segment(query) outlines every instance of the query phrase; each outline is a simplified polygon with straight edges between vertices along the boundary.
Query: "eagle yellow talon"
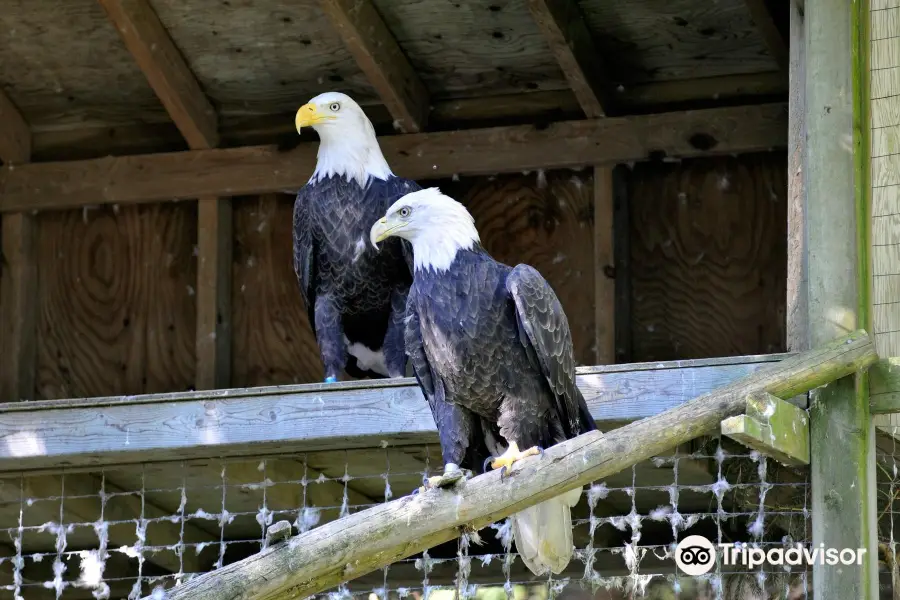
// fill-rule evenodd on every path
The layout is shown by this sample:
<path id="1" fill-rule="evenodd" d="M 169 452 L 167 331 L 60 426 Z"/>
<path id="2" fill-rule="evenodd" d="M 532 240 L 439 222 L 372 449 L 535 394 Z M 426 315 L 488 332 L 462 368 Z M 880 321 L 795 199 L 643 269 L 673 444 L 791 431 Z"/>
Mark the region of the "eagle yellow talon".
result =
<path id="1" fill-rule="evenodd" d="M 514 462 L 521 460 L 530 456 L 543 455 L 543 449 L 537 446 L 532 447 L 520 453 L 516 442 L 511 442 L 507 450 L 499 457 L 493 459 L 490 464 L 492 469 L 502 468 L 501 479 L 510 470 Z"/>

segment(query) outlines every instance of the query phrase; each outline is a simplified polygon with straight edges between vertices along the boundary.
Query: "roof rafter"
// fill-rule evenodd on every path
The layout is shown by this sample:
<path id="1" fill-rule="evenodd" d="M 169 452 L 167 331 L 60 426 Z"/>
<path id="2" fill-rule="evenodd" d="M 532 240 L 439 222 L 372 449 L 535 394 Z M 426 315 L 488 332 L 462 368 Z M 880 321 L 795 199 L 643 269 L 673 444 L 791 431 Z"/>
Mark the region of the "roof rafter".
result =
<path id="1" fill-rule="evenodd" d="M 11 163 L 15 164 L 29 162 L 31 153 L 31 132 L 28 125 L 17 108 L 6 94 L 0 89 L 0 159 L 5 163 Z"/>
<path id="2" fill-rule="evenodd" d="M 174 122 L 192 149 L 208 149 L 218 145 L 217 115 L 198 82 L 153 9 L 146 0 L 98 0 L 119 32 L 125 44 Z"/>
<path id="3" fill-rule="evenodd" d="M 603 67 L 602 56 L 595 44 L 591 33 L 587 27 L 584 16 L 575 0 L 529 0 L 528 4 L 534 19 L 541 31 L 579 103 L 588 118 L 597 118 L 606 116 L 610 109 L 610 96 L 609 83 Z"/>
<path id="4" fill-rule="evenodd" d="M 417 133 L 425 130 L 429 109 L 429 93 L 376 9 L 369 0 L 321 0 L 321 6 L 359 66 L 388 109 L 400 130 L 407 133 Z"/>
<path id="5" fill-rule="evenodd" d="M 789 67 L 788 43 L 777 26 L 774 17 L 765 0 L 746 0 L 746 4 L 750 12 L 753 21 L 762 35 L 771 56 L 777 63 L 781 71 L 786 75 Z"/>

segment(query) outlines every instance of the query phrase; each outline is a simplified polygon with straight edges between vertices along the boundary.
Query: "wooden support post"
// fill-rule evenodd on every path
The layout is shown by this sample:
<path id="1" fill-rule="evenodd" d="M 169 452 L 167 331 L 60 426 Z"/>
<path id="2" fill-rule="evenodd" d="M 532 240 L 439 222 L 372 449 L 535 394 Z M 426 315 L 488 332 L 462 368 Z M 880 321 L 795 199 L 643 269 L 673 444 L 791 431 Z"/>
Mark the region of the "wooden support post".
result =
<path id="1" fill-rule="evenodd" d="M 632 361 L 631 293 L 630 242 L 630 169 L 624 165 L 618 165 L 613 171 L 614 213 L 613 217 L 615 293 L 615 350 L 617 363 L 628 363 Z"/>
<path id="2" fill-rule="evenodd" d="M 872 341 L 865 332 L 858 331 L 786 360 L 666 412 L 608 432 L 593 431 L 547 449 L 542 457 L 518 462 L 502 482 L 498 470 L 484 474 L 448 490 L 434 490 L 388 502 L 326 524 L 215 571 L 204 574 L 168 591 L 168 600 L 268 600 L 307 597 L 459 536 L 462 531 L 479 529 L 533 505 L 596 480 L 600 480 L 715 429 L 722 420 L 743 411 L 747 395 L 764 391 L 780 397 L 790 397 L 865 368 L 877 359 Z"/>
<path id="3" fill-rule="evenodd" d="M 343 40 L 345 45 L 394 118 L 396 127 L 404 132 L 411 133 L 425 131 L 429 111 L 429 93 L 404 54 L 385 23 L 370 0 L 321 0 L 321 6 Z"/>
<path id="4" fill-rule="evenodd" d="M 786 465 L 793 466 L 809 465 L 809 420 L 805 411 L 785 401 L 766 393 L 748 396 L 746 403 L 745 414 L 728 418 L 721 423 L 721 433 Z"/>
<path id="5" fill-rule="evenodd" d="M 808 349 L 809 338 L 808 323 L 808 277 L 806 223 L 806 194 L 804 182 L 806 139 L 806 90 L 805 29 L 804 16 L 796 0 L 791 0 L 790 5 L 790 46 L 788 142 L 788 229 L 786 346 L 789 351 L 800 351 Z"/>
<path id="6" fill-rule="evenodd" d="M 218 145 L 217 115 L 192 72 L 153 9 L 147 0 L 98 0 L 119 32 L 125 44 L 191 149 L 211 149 Z M 231 354 L 230 322 L 231 317 L 232 209 L 230 199 L 202 196 L 198 200 L 198 236 L 196 352 L 195 388 L 200 389 L 224 388 L 230 386 Z"/>
<path id="7" fill-rule="evenodd" d="M 22 212 L 2 215 L 2 263 L 0 273 L 0 343 L 4 349 L 0 361 L 0 401 L 5 402 L 33 399 L 35 390 L 37 295 L 37 280 L 35 252 L 35 223 L 32 214 Z M 13 167 L 30 161 L 31 135 L 29 127 L 10 99 L 0 89 L 0 160 Z"/>
<path id="8" fill-rule="evenodd" d="M 231 363 L 231 283 L 233 239 L 232 224 L 233 218 L 231 202 L 228 198 L 200 198 L 198 202 L 198 263 L 197 267 L 196 384 L 197 389 L 211 389 L 226 388 L 230 385 Z"/>
<path id="9" fill-rule="evenodd" d="M 610 103 L 610 88 L 604 70 L 602 56 L 595 45 L 586 20 L 576 0 L 529 0 L 529 7 L 533 17 L 548 44 L 579 103 L 588 118 L 597 118 L 606 116 Z"/>
<path id="10" fill-rule="evenodd" d="M 616 310 L 616 287 L 614 251 L 614 180 L 612 167 L 595 167 L 593 180 L 594 190 L 594 260 L 595 344 L 595 360 L 598 365 L 612 364 L 616 363 Z"/>
<path id="11" fill-rule="evenodd" d="M 866 326 L 868 311 L 868 240 L 866 223 L 869 174 L 864 103 L 860 101 L 860 51 L 865 52 L 867 1 L 848 3 L 843 0 L 810 0 L 805 7 L 805 167 L 803 171 L 807 279 L 806 284 L 807 314 L 791 313 L 793 318 L 806 318 L 807 344 L 813 347 L 841 332 Z M 874 428 L 870 417 L 866 376 L 844 378 L 812 391 L 810 405 L 812 545 L 828 548 L 865 548 L 870 559 L 859 565 L 835 567 L 816 563 L 813 567 L 814 597 L 869 600 L 877 595 Z"/>

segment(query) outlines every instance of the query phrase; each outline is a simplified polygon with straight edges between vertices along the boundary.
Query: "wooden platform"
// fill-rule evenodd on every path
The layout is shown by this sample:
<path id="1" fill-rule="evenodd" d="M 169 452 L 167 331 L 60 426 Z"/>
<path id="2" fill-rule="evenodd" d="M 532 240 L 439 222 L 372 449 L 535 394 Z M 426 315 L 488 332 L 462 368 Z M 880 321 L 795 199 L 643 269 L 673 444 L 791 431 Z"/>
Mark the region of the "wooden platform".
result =
<path id="1" fill-rule="evenodd" d="M 103 398 L 53 400 L 0 404 L 0 473 L 33 473 L 39 470 L 218 457 L 431 443 L 437 441 L 433 418 L 415 380 L 410 378 L 394 381 L 301 385 Z M 783 358 L 784 354 L 579 368 L 578 383 L 601 430 L 662 412 Z"/>

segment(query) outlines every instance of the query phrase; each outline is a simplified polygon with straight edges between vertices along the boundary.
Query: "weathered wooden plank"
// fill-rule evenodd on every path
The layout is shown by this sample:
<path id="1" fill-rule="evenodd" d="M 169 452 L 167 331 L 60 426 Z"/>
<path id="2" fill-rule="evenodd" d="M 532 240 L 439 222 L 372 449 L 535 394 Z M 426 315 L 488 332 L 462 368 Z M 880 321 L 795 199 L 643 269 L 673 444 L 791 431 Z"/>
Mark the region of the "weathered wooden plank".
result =
<path id="1" fill-rule="evenodd" d="M 789 60 L 788 45 L 777 26 L 773 15 L 769 9 L 765 0 L 746 0 L 746 4 L 751 14 L 752 18 L 763 38 L 771 56 L 785 73 L 789 71 Z"/>
<path id="2" fill-rule="evenodd" d="M 808 343 L 814 347 L 846 330 L 868 326 L 868 217 L 867 202 L 869 181 L 867 105 L 861 69 L 867 53 L 868 1 L 849 3 L 839 0 L 818 0 L 807 4 L 805 12 L 806 106 L 805 190 L 808 280 Z M 872 422 L 864 377 L 846 377 L 811 392 L 810 408 L 812 545 L 830 548 L 865 548 L 870 556 L 876 555 L 875 427 Z M 825 565 L 813 564 L 813 593 L 816 597 L 869 598 L 877 596 L 877 562 L 870 560 L 861 565 L 836 570 Z"/>
<path id="3" fill-rule="evenodd" d="M 36 318 L 35 303 L 36 286 L 35 235 L 34 219 L 31 214 L 19 213 L 3 215 L 0 235 L 4 264 L 0 266 L 0 342 L 6 350 L 0 364 L 0 398 L 23 400 L 32 398 L 34 393 L 36 348 L 35 337 Z M 0 89 L 0 160 L 11 169 L 30 160 L 31 134 L 29 127 L 18 110 Z"/>
<path id="4" fill-rule="evenodd" d="M 545 127 L 519 126 L 381 137 L 379 143 L 396 174 L 418 180 L 464 175 L 481 175 L 525 170 L 562 168 L 643 160 L 653 153 L 676 157 L 739 153 L 783 147 L 786 143 L 785 104 L 773 104 L 555 123 Z M 23 166 L 0 171 L 0 211 L 61 208 L 108 202 L 134 203 L 209 196 L 228 196 L 298 189 L 306 183 L 314 167 L 318 144 L 309 142 L 290 152 L 280 152 L 274 145 L 133 156 Z"/>
<path id="5" fill-rule="evenodd" d="M 218 144 L 217 121 L 216 113 L 187 64 L 147 0 L 99 0 L 129 50 L 175 123 L 192 148 L 212 148 Z"/>
<path id="6" fill-rule="evenodd" d="M 404 54 L 373 4 L 368 0 L 321 0 L 320 4 L 343 40 L 345 45 L 394 118 L 397 128 L 406 132 L 419 132 L 424 130 L 427 122 L 429 109 L 429 93 Z"/>
<path id="7" fill-rule="evenodd" d="M 586 116 L 590 118 L 604 117 L 609 110 L 610 99 L 609 82 L 605 72 L 602 54 L 595 45 L 584 16 L 575 0 L 529 0 L 528 4 L 532 15 L 543 35 Z"/>
<path id="8" fill-rule="evenodd" d="M 0 337 L 3 345 L 3 357 L 0 361 L 0 397 L 9 400 L 27 400 L 34 397 L 36 362 L 36 321 L 37 267 L 35 257 L 36 244 L 34 216 L 24 213 L 11 213 L 2 215 L 2 255 L 5 261 L 0 282 Z"/>
<path id="9" fill-rule="evenodd" d="M 0 159 L 6 164 L 12 163 L 17 164 L 28 162 L 31 156 L 32 136 L 28 125 L 17 108 L 4 92 L 0 89 Z"/>
<path id="10" fill-rule="evenodd" d="M 614 213 L 613 217 L 614 249 L 614 263 L 615 313 L 614 320 L 615 354 L 617 363 L 631 362 L 633 349 L 632 330 L 631 264 L 630 231 L 631 192 L 630 169 L 625 165 L 619 165 L 613 171 Z"/>
<path id="11" fill-rule="evenodd" d="M 900 358 L 896 357 L 882 359 L 872 366 L 869 372 L 870 400 L 870 410 L 872 414 L 879 414 L 900 413 Z M 896 309 L 900 309 L 900 305 L 896 305 Z"/>
<path id="12" fill-rule="evenodd" d="M 806 227 L 806 192 L 804 182 L 806 135 L 805 123 L 806 111 L 806 84 L 805 25 L 803 13 L 797 3 L 792 1 L 789 5 L 790 19 L 789 109 L 788 174 L 788 215 L 786 309 L 786 346 L 789 351 L 800 351 L 808 349 L 808 277 Z"/>
<path id="13" fill-rule="evenodd" d="M 614 210 L 613 167 L 596 167 L 594 171 L 593 184 L 593 195 L 594 235 L 593 239 L 594 259 L 593 265 L 594 287 L 595 334 L 594 344 L 595 362 L 599 365 L 616 363 L 616 288 L 614 246 Z"/>
<path id="14" fill-rule="evenodd" d="M 15 472 L 64 466 L 101 465 L 278 452 L 378 446 L 383 439 L 394 445 L 433 442 L 437 436 L 432 415 L 413 378 L 388 381 L 350 382 L 106 398 L 35 401 L 22 406 L 14 402 L 0 406 L 0 472 Z M 747 357 L 579 368 L 578 382 L 601 429 L 653 415 L 722 386 L 781 359 L 784 354 Z"/>
<path id="15" fill-rule="evenodd" d="M 807 414 L 801 409 L 770 394 L 757 394 L 747 398 L 744 414 L 728 418 L 721 423 L 721 433 L 786 465 L 793 466 L 809 465 L 809 423 Z"/>
<path id="16" fill-rule="evenodd" d="M 230 386 L 231 372 L 232 291 L 233 217 L 231 200 L 227 198 L 200 198 L 198 202 L 198 238 L 196 355 L 197 367 L 195 381 L 196 389 L 224 388 Z"/>
<path id="17" fill-rule="evenodd" d="M 269 600 L 285 597 L 306 597 L 456 537 L 466 530 L 477 530 L 528 507 L 593 481 L 602 479 L 710 431 L 724 419 L 741 412 L 747 395 L 763 391 L 788 398 L 862 369 L 877 359 L 871 338 L 863 332 L 854 333 L 787 360 L 764 372 L 756 373 L 657 416 L 605 433 L 593 431 L 547 449 L 542 457 L 516 463 L 508 479 L 500 480 L 500 472 L 491 471 L 448 490 L 433 490 L 373 507 L 327 524 L 216 571 L 198 577 L 167 592 L 169 600 L 222 600 Z"/>

